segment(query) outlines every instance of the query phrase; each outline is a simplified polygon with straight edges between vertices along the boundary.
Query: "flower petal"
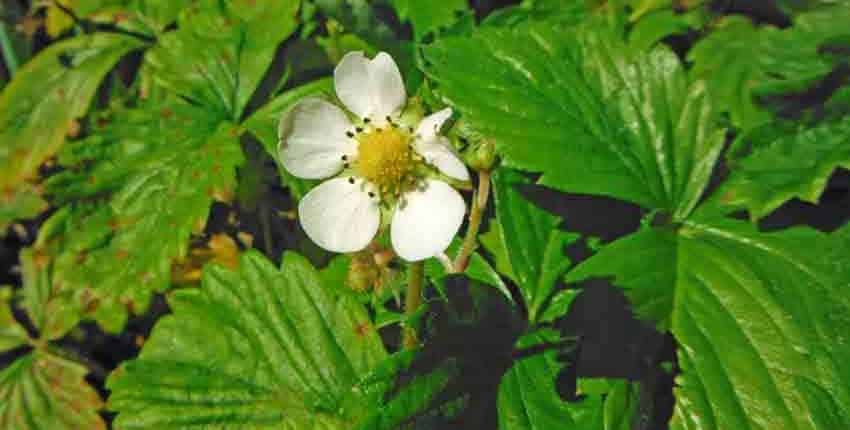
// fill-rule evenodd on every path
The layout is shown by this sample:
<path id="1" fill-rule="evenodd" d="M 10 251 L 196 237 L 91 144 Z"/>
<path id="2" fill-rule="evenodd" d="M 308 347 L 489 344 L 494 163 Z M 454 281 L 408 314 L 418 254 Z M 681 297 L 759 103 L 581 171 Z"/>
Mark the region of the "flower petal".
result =
<path id="1" fill-rule="evenodd" d="M 465 211 L 465 202 L 459 193 L 445 182 L 434 180 L 427 180 L 424 189 L 409 192 L 405 196 L 406 202 L 397 208 L 393 216 L 391 227 L 391 240 L 393 248 L 400 257 L 408 261 L 419 261 L 436 255 L 444 251 L 448 247 L 461 225 Z"/>
<path id="2" fill-rule="evenodd" d="M 454 179 L 465 181 L 470 180 L 469 172 L 464 163 L 454 151 L 448 143 L 448 139 L 444 137 L 437 137 L 439 138 L 429 143 L 418 140 L 415 143 L 415 149 L 428 163 L 433 165 L 442 173 Z"/>
<path id="3" fill-rule="evenodd" d="M 348 52 L 336 67 L 334 73 L 335 88 L 339 98 L 348 109 L 360 118 L 371 118 L 377 125 L 386 122 L 386 116 L 394 116 L 399 112 L 406 102 L 406 92 L 401 74 L 396 64 L 390 55 L 381 52 L 372 60 L 367 59 L 362 51 Z"/>
<path id="4" fill-rule="evenodd" d="M 370 76 L 370 62 L 364 55 L 363 51 L 354 51 L 346 54 L 334 70 L 334 83 L 337 95 L 345 107 L 360 118 L 368 117 L 372 113 L 373 103 L 372 97 L 373 91 Z"/>
<path id="5" fill-rule="evenodd" d="M 443 125 L 452 115 L 452 108 L 446 108 L 424 118 L 417 127 L 416 131 L 416 135 L 424 141 L 428 142 L 434 140 L 439 134 L 439 132 Z"/>
<path id="6" fill-rule="evenodd" d="M 373 95 L 373 103 L 371 116 L 379 124 L 385 122 L 387 116 L 395 116 L 403 107 L 407 98 L 405 87 L 401 74 L 395 62 L 391 56 L 385 52 L 381 52 L 369 63 L 369 70 Z"/>
<path id="7" fill-rule="evenodd" d="M 285 169 L 295 176 L 310 179 L 319 179 L 329 177 L 343 169 L 342 155 L 347 155 L 353 159 L 357 152 L 357 143 L 345 134 L 353 128 L 345 114 L 340 108 L 324 100 L 317 98 L 309 98 L 301 101 L 281 118 L 278 131 L 280 140 L 280 159 Z"/>
<path id="8" fill-rule="evenodd" d="M 362 250 L 368 245 L 377 233 L 380 223 L 380 211 L 377 198 L 369 197 L 370 186 L 361 179 L 356 179 L 351 183 L 352 177 L 330 179 L 317 186 L 305 195 L 299 203 L 299 218 L 302 226 L 308 237 L 321 247 L 333 252 L 346 253 Z"/>

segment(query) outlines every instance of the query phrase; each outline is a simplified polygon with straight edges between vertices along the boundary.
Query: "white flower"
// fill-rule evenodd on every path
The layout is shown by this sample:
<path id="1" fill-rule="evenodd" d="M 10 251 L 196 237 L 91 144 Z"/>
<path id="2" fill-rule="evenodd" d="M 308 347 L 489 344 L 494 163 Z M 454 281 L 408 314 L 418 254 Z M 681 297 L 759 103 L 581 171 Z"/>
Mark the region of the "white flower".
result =
<path id="1" fill-rule="evenodd" d="M 373 240 L 380 228 L 382 210 L 391 218 L 390 235 L 393 248 L 400 257 L 408 261 L 419 261 L 439 254 L 447 248 L 460 227 L 465 211 L 465 201 L 455 189 L 431 172 L 435 169 L 447 177 L 461 181 L 469 180 L 468 170 L 439 131 L 452 112 L 450 107 L 426 117 L 417 125 L 400 124 L 402 110 L 407 99 L 402 77 L 393 59 L 384 52 L 369 60 L 360 51 L 346 54 L 335 70 L 334 79 L 337 96 L 357 120 L 353 122 L 342 109 L 322 99 L 310 98 L 301 101 L 281 119 L 279 130 L 281 142 L 280 157 L 284 168 L 297 177 L 312 179 L 330 178 L 310 191 L 299 203 L 299 217 L 306 234 L 320 246 L 333 252 L 355 252 L 363 249 Z"/>

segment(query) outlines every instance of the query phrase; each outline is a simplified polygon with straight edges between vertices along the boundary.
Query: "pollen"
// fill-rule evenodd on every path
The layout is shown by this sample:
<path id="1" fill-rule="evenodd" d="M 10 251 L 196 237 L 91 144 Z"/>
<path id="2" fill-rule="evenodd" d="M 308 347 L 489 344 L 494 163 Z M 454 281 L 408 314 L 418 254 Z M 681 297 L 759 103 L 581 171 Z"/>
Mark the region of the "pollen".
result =
<path id="1" fill-rule="evenodd" d="M 382 195 L 398 195 L 416 182 L 415 170 L 420 160 L 411 147 L 412 136 L 403 131 L 390 126 L 386 128 L 375 128 L 362 135 L 359 139 L 358 158 L 354 167 L 358 174 L 377 186 Z"/>

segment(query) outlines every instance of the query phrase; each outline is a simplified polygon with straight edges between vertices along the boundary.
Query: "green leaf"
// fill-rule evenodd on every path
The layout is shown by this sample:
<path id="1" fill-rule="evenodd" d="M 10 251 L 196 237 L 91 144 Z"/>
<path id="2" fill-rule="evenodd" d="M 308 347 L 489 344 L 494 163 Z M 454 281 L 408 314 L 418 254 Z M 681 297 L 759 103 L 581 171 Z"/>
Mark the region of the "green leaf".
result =
<path id="1" fill-rule="evenodd" d="M 414 376 L 404 384 L 396 389 L 391 397 L 383 402 L 379 407 L 374 407 L 374 412 L 354 428 L 361 430 L 395 430 L 417 416 L 427 412 L 434 407 L 434 403 L 438 397 L 458 375 L 459 371 L 457 364 L 454 360 L 448 360 L 435 369 L 424 374 Z M 394 380 L 398 379 L 402 370 L 408 370 L 412 362 L 413 355 L 422 351 L 405 351 L 395 355 L 362 381 L 359 385 L 367 384 L 371 386 L 382 383 L 391 386 Z M 387 364 L 393 364 L 392 369 L 387 369 Z"/>
<path id="2" fill-rule="evenodd" d="M 107 115 L 105 127 L 95 136 L 66 147 L 60 159 L 66 170 L 50 178 L 47 188 L 56 201 L 72 203 L 68 213 L 53 221 L 56 228 L 40 232 L 39 249 L 54 262 L 51 282 L 55 289 L 70 289 L 92 317 L 110 331 L 120 331 L 129 313 L 144 312 L 153 293 L 170 287 L 171 262 L 185 257 L 192 235 L 203 231 L 213 200 L 231 201 L 236 184 L 235 170 L 243 161 L 237 127 L 221 123 L 204 109 L 179 102 L 151 103 L 136 108 L 120 109 Z"/>
<path id="3" fill-rule="evenodd" d="M 796 13 L 819 9 L 837 7 L 850 7 L 850 1 L 844 0 L 777 0 L 776 2 L 779 7 L 787 13 Z"/>
<path id="4" fill-rule="evenodd" d="M 447 28 L 464 16 L 471 16 L 472 12 L 466 0 L 444 0 L 440 2 L 435 2 L 431 0 L 390 0 L 401 20 L 412 23 L 415 40 L 421 40 L 428 34 Z"/>
<path id="5" fill-rule="evenodd" d="M 562 428 L 581 430 L 601 430 L 603 426 L 603 405 L 601 396 L 589 395 L 582 400 L 571 403 L 566 402 L 559 397 L 555 382 L 558 374 L 564 366 L 557 358 L 558 350 L 548 351 L 517 361 L 503 377 L 499 387 L 498 398 L 499 430 L 544 430 Z M 519 340 L 518 347 L 525 348 L 545 342 L 558 341 L 558 333 L 551 330 L 543 330 L 525 336 Z"/>
<path id="6" fill-rule="evenodd" d="M 610 388 L 604 400 L 604 430 L 632 430 L 634 418 L 638 412 L 639 406 L 639 387 L 637 383 L 632 383 L 621 380 L 610 382 Z"/>
<path id="7" fill-rule="evenodd" d="M 158 45 L 145 56 L 147 66 L 153 68 L 155 81 L 167 89 L 216 112 L 223 120 L 240 121 L 244 109 L 274 57 L 278 44 L 291 35 L 296 27 L 296 16 L 300 0 L 284 0 L 271 2 L 257 1 L 221 2 L 213 0 L 202 0 L 194 7 L 185 9 L 178 20 L 178 29 L 163 35 L 158 39 Z"/>
<path id="8" fill-rule="evenodd" d="M 30 187 L 23 182 L 37 178 L 39 166 L 60 148 L 73 121 L 85 114 L 102 78 L 124 54 L 143 46 L 141 42 L 131 37 L 113 33 L 99 33 L 67 39 L 51 45 L 22 67 L 0 95 L 0 194 L 16 196 L 18 187 Z M 27 216 L 33 213 L 29 211 L 15 212 L 15 216 Z M 33 198 L 31 193 L 25 205 L 32 209 Z"/>
<path id="9" fill-rule="evenodd" d="M 557 282 L 571 263 L 564 253 L 565 247 L 577 239 L 578 235 L 567 233 L 559 229 L 561 222 L 559 217 L 552 215 L 525 199 L 518 188 L 531 182 L 518 172 L 505 169 L 497 169 L 492 176 L 496 214 L 495 221 L 503 243 L 510 244 L 505 249 L 515 281 L 526 303 L 530 322 L 536 322 L 541 313 L 545 311 L 544 307 L 554 290 Z"/>
<path id="10" fill-rule="evenodd" d="M 517 27 L 525 24 L 544 21 L 556 22 L 566 28 L 579 24 L 589 15 L 588 4 L 583 0 L 525 0 L 520 4 L 495 10 L 482 21 L 481 26 L 508 27 Z"/>
<path id="11" fill-rule="evenodd" d="M 47 204 L 43 199 L 38 188 L 28 183 L 20 184 L 14 189 L 9 189 L 0 195 L 0 236 L 4 235 L 9 225 L 16 220 L 30 218 L 34 217 L 47 209 Z"/>
<path id="12" fill-rule="evenodd" d="M 87 384 L 84 378 L 88 371 L 85 367 L 41 351 L 35 351 L 14 362 L 0 373 L 0 427 L 5 429 L 26 430 L 76 430 L 80 429 L 105 430 L 106 425 L 98 413 L 102 406 L 102 402 L 97 392 Z"/>
<path id="13" fill-rule="evenodd" d="M 477 130 L 493 140 L 508 167 L 544 173 L 538 182 L 569 192 L 605 195 L 637 203 L 649 208 L 668 210 L 677 217 L 684 217 L 693 209 L 709 179 L 714 162 L 722 147 L 724 133 L 712 126 L 713 111 L 700 82 L 689 86 L 678 59 L 669 49 L 660 46 L 647 53 L 629 58 L 625 44 L 602 24 L 564 33 L 552 24 L 532 26 L 526 31 L 485 29 L 468 38 L 443 39 L 425 49 L 425 73 L 437 82 L 439 92 Z"/>
<path id="14" fill-rule="evenodd" d="M 746 18 L 739 16 L 727 16 L 714 31 L 695 45 L 687 57 L 695 64 L 691 72 L 695 78 L 706 80 L 709 92 L 718 104 L 718 108 L 729 112 L 734 125 L 747 130 L 771 121 L 772 115 L 759 102 L 759 98 L 802 92 L 815 87 L 832 71 L 834 64 L 818 50 L 822 43 L 836 35 L 850 33 L 846 23 L 850 16 L 850 10 L 836 10 L 827 15 L 820 13 L 801 17 L 798 25 L 782 30 L 770 26 L 756 27 Z"/>
<path id="15" fill-rule="evenodd" d="M 685 33 L 694 29 L 702 28 L 708 19 L 707 13 L 702 8 L 686 13 L 681 13 L 671 10 L 661 10 L 650 12 L 636 23 L 629 33 L 629 46 L 633 49 L 639 51 L 645 51 L 668 36 Z"/>
<path id="16" fill-rule="evenodd" d="M 243 127 L 257 138 L 275 161 L 283 184 L 289 188 L 294 199 L 298 200 L 310 190 L 315 182 L 294 177 L 283 167 L 279 158 L 279 149 L 278 125 L 283 114 L 296 105 L 301 100 L 308 97 L 331 97 L 333 93 L 333 78 L 324 78 L 313 82 L 288 90 L 271 100 L 243 123 Z"/>
<path id="17" fill-rule="evenodd" d="M 302 257 L 290 253 L 285 255 L 282 267 L 279 271 L 257 252 L 247 252 L 242 258 L 239 273 L 234 273 L 217 266 L 207 266 L 201 290 L 181 290 L 172 295 L 170 303 L 174 313 L 160 320 L 137 360 L 127 362 L 108 379 L 107 387 L 112 391 L 108 408 L 118 412 L 115 427 L 125 429 L 161 429 L 165 428 L 202 429 L 244 428 L 344 429 L 370 410 L 372 400 L 356 396 L 343 401 L 358 381 L 386 356 L 380 338 L 372 326 L 365 309 L 346 297 L 334 297 L 320 280 L 317 271 Z"/>
<path id="18" fill-rule="evenodd" d="M 731 174 L 718 192 L 721 200 L 727 206 L 749 209 L 752 219 L 762 218 L 791 198 L 798 198 L 816 204 L 833 171 L 838 167 L 850 168 L 850 115 L 839 121 L 821 124 L 811 128 L 794 130 L 773 123 L 753 133 L 742 136 L 736 144 L 751 147 L 751 152 L 737 157 L 732 151 L 729 163 Z"/>
<path id="19" fill-rule="evenodd" d="M 751 223 L 715 217 L 707 210 L 677 228 L 649 228 L 610 244 L 570 273 L 567 280 L 571 282 L 598 276 L 614 276 L 614 283 L 624 288 L 639 315 L 670 329 L 678 342 L 678 361 L 683 372 L 677 377 L 675 412 L 671 426 L 673 430 L 731 428 L 810 430 L 824 430 L 850 427 L 850 369 L 847 359 L 850 349 L 846 336 L 850 331 L 850 296 L 846 288 L 850 274 L 845 263 L 850 252 L 850 226 L 830 235 L 807 228 L 794 228 L 775 233 L 760 233 Z"/>

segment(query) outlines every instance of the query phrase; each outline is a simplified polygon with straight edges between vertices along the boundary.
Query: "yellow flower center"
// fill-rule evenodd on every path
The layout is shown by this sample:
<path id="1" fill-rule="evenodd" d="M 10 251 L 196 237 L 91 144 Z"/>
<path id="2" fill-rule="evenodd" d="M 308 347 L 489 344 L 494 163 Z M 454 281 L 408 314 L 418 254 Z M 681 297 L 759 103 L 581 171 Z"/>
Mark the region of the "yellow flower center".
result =
<path id="1" fill-rule="evenodd" d="M 415 172 L 420 159 L 411 146 L 412 139 L 411 135 L 397 128 L 388 126 L 387 128 L 380 128 L 369 131 L 359 137 L 358 158 L 354 166 L 357 173 L 377 187 L 383 196 L 398 195 L 415 184 L 417 179 Z"/>

